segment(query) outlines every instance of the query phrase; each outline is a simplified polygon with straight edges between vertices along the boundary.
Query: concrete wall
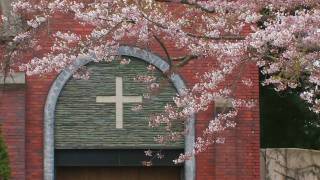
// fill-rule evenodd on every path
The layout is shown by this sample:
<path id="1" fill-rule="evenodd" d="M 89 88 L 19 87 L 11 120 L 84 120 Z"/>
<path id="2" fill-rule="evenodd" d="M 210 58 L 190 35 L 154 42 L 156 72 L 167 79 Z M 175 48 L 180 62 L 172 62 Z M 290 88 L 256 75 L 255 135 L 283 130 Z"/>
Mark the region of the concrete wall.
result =
<path id="1" fill-rule="evenodd" d="M 320 179 L 320 151 L 312 150 L 301 149 L 289 148 L 280 148 L 278 149 L 261 149 L 261 180 L 316 180 Z"/>

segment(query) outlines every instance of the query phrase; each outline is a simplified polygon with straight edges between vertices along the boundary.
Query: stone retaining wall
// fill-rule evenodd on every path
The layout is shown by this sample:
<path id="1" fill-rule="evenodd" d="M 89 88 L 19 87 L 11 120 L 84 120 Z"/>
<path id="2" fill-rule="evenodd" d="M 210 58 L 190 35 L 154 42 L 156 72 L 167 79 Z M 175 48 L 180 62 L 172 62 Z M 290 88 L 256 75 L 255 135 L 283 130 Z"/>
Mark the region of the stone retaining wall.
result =
<path id="1" fill-rule="evenodd" d="M 276 148 L 274 149 L 261 149 L 260 156 L 261 167 L 260 172 L 261 170 L 261 180 L 316 180 L 320 179 L 320 151 L 312 150 L 301 149 L 289 148 Z"/>

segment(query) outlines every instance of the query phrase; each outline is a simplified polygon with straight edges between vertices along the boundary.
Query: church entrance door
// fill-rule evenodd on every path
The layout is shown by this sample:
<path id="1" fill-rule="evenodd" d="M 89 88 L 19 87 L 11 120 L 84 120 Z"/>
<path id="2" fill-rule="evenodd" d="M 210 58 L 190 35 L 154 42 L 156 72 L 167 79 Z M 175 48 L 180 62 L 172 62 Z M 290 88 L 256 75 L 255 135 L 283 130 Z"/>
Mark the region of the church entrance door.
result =
<path id="1" fill-rule="evenodd" d="M 57 167 L 56 179 L 59 180 L 181 180 L 182 174 L 182 167 L 175 166 L 177 167 Z"/>

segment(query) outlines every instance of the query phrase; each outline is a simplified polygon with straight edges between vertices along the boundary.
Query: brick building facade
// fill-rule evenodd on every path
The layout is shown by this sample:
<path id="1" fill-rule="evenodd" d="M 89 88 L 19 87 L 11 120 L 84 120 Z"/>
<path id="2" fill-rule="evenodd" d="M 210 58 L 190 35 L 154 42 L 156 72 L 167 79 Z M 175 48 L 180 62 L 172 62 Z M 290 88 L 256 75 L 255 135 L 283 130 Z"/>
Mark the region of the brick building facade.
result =
<path id="1" fill-rule="evenodd" d="M 13 180 L 40 180 L 45 179 L 45 163 L 46 155 L 44 147 L 46 147 L 45 132 L 45 112 L 49 91 L 59 75 L 53 73 L 40 76 L 26 76 L 25 78 L 23 73 L 18 73 L 15 78 L 20 78 L 20 81 L 8 80 L 6 85 L 0 85 L 0 122 L 2 125 L 2 129 L 8 148 Z M 224 144 L 217 144 L 210 146 L 207 151 L 196 156 L 195 167 L 195 176 L 197 180 L 255 180 L 259 179 L 259 170 L 260 166 L 259 161 L 260 136 L 259 127 L 259 105 L 249 111 L 245 110 L 241 111 L 238 117 L 236 128 L 225 131 L 223 135 L 227 139 Z M 214 59 L 206 59 L 204 60 L 193 60 L 177 71 L 187 87 L 191 87 L 197 80 L 195 74 L 204 72 L 211 67 L 215 65 Z M 241 82 L 237 82 L 237 96 L 246 99 L 252 98 L 258 101 L 259 97 L 259 78 L 258 69 L 253 65 L 248 65 L 245 70 L 243 75 L 251 78 L 255 84 L 252 88 L 243 87 Z M 53 19 L 50 25 L 50 29 L 63 31 L 67 31 L 71 29 L 80 33 L 86 34 L 90 27 L 84 27 L 73 21 L 71 17 L 57 14 Z M 195 136 L 201 135 L 201 130 L 208 126 L 208 121 L 214 117 L 215 107 L 214 102 L 208 111 L 199 113 L 195 115 Z M 126 46 L 132 48 L 137 46 L 141 49 L 163 59 L 166 57 L 160 46 L 156 43 L 150 44 L 147 51 L 132 40 L 128 39 L 122 43 Z M 25 54 L 25 61 L 34 56 L 40 55 L 48 50 L 51 40 L 47 36 L 48 31 L 39 35 L 44 48 L 37 54 Z M 171 56 L 179 56 L 182 52 L 169 47 Z M 235 83 L 233 76 L 225 83 Z"/>

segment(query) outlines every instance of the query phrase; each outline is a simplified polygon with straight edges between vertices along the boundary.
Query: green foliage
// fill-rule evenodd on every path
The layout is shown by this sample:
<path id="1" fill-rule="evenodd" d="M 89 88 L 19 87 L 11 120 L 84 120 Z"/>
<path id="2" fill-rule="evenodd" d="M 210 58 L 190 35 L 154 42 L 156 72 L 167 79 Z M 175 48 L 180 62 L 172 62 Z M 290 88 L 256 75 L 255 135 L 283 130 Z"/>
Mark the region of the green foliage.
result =
<path id="1" fill-rule="evenodd" d="M 3 180 L 9 180 L 10 178 L 10 174 L 9 159 L 6 146 L 4 140 L 2 136 L 0 134 L 0 179 Z"/>
<path id="2" fill-rule="evenodd" d="M 279 93 L 274 91 L 272 87 L 260 87 L 260 104 L 261 126 L 261 148 L 293 148 L 316 149 L 320 149 L 320 145 L 319 116 L 310 111 L 304 101 L 300 99 L 299 92 L 290 91 L 290 92 Z"/>

